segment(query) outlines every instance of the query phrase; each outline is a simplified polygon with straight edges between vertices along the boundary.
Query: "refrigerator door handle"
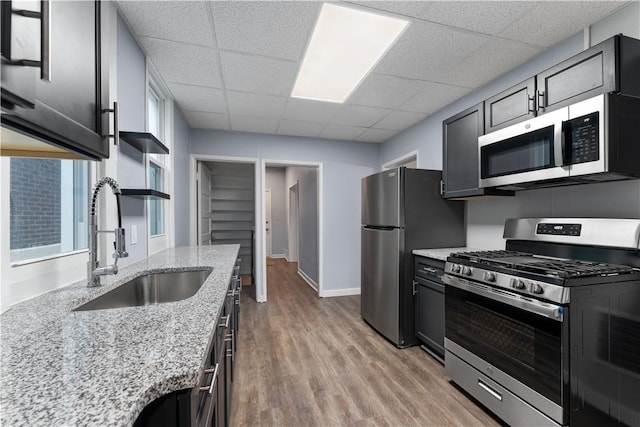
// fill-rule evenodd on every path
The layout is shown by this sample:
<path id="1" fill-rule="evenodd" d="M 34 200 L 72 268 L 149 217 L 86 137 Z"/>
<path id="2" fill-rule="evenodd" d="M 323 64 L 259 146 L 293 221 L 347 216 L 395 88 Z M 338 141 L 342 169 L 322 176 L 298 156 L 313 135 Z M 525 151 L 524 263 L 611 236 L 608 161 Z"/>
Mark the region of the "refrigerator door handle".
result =
<path id="1" fill-rule="evenodd" d="M 366 229 L 373 230 L 388 231 L 392 231 L 396 229 L 398 229 L 398 227 L 392 226 L 379 226 L 365 225 L 364 228 Z"/>

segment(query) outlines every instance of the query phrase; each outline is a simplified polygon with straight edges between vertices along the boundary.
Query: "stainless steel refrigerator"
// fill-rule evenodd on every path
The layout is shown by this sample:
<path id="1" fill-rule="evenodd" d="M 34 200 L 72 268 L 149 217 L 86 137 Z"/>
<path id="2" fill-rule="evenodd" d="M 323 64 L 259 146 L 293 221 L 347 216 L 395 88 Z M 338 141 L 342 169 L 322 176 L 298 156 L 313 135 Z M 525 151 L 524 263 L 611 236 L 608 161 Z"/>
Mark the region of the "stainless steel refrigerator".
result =
<path id="1" fill-rule="evenodd" d="M 465 246 L 464 203 L 459 201 L 445 201 L 440 194 L 441 171 L 416 169 L 409 169 L 402 167 L 372 175 L 362 179 L 361 224 L 361 316 L 367 323 L 399 348 L 418 344 L 414 331 L 413 262 L 412 250 L 417 249 Z"/>

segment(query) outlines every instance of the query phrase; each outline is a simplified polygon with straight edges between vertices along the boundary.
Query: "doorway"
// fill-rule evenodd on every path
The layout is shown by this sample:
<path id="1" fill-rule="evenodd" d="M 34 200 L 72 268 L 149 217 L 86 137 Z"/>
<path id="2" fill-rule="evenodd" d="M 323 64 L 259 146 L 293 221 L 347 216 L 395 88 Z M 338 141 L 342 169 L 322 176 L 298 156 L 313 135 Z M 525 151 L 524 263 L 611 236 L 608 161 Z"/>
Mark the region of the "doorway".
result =
<path id="1" fill-rule="evenodd" d="M 265 238 L 265 254 L 270 254 L 269 258 L 273 264 L 285 263 L 289 265 L 295 263 L 294 270 L 314 291 L 318 296 L 322 296 L 322 183 L 322 163 L 315 163 L 264 160 L 263 165 L 265 190 L 270 189 L 270 196 L 265 195 L 263 209 L 265 229 L 269 220 L 271 252 L 267 246 L 269 242 Z M 269 274 L 267 270 L 269 261 L 265 265 L 265 295 L 268 287 Z"/>

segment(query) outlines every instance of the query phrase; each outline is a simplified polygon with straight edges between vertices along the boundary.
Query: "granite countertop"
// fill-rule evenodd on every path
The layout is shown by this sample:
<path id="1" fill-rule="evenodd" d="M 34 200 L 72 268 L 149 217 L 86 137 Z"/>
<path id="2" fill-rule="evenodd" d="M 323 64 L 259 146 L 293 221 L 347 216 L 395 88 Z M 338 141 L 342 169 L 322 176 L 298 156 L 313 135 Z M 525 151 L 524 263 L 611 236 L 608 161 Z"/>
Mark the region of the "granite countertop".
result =
<path id="1" fill-rule="evenodd" d="M 104 286 L 88 289 L 85 282 L 75 283 L 15 305 L 0 316 L 1 337 L 0 424 L 10 426 L 131 426 L 144 407 L 158 397 L 173 391 L 194 387 L 220 310 L 223 304 L 238 252 L 239 245 L 217 245 L 169 249 L 121 269 L 117 275 L 101 277 Z M 146 306 L 78 312 L 70 310 L 146 272 L 195 270 L 208 267 L 214 269 L 196 294 L 182 301 Z"/>
<path id="2" fill-rule="evenodd" d="M 462 252 L 477 251 L 482 249 L 468 247 L 456 247 L 452 248 L 444 248 L 422 249 L 416 249 L 411 252 L 415 255 L 421 256 L 438 260 L 446 261 L 447 257 L 452 253 L 458 252 Z"/>

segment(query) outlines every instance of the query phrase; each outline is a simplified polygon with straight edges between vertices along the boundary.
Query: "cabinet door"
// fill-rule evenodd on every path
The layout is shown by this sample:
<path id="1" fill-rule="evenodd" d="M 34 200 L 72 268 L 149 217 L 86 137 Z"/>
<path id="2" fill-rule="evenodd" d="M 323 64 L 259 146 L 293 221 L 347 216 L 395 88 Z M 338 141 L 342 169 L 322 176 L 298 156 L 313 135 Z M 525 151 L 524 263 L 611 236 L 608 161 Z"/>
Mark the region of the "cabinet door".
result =
<path id="1" fill-rule="evenodd" d="M 565 106 L 600 94 L 619 90 L 618 85 L 618 76 L 616 56 L 619 44 L 619 37 L 613 37 L 537 75 L 537 91 L 538 113 L 551 111 Z"/>
<path id="2" fill-rule="evenodd" d="M 448 119 L 443 122 L 443 164 L 444 198 L 451 198 L 464 196 L 467 191 L 477 189 L 479 181 L 478 166 L 478 136 L 483 135 L 484 125 L 484 111 L 483 102 Z"/>
<path id="3" fill-rule="evenodd" d="M 490 98 L 485 101 L 485 134 L 515 123 L 524 120 L 534 117 L 536 112 L 535 97 L 535 78 L 533 77 Z"/>
<path id="4" fill-rule="evenodd" d="M 53 1 L 49 3 L 51 20 L 49 53 L 50 69 L 49 81 L 39 77 L 35 79 L 35 108 L 14 108 L 10 113 L 2 117 L 4 124 L 86 157 L 97 159 L 108 157 L 108 140 L 101 135 L 106 132 L 105 119 L 103 100 L 108 92 L 108 74 L 102 72 L 106 69 L 101 57 L 103 51 L 102 47 L 101 6 L 100 2 L 80 1 Z M 39 38 L 39 31 L 34 34 Z"/>
<path id="5" fill-rule="evenodd" d="M 444 323 L 445 319 L 444 304 L 444 285 L 430 280 L 426 280 L 416 276 L 414 280 L 416 281 L 416 297 L 415 302 L 416 306 L 415 325 L 417 337 L 438 357 L 444 358 L 444 339 L 445 327 Z"/>
<path id="6" fill-rule="evenodd" d="M 2 61 L 0 77 L 1 81 L 2 108 L 12 109 L 18 106 L 25 108 L 33 108 L 35 101 L 35 83 L 37 78 L 38 68 L 19 62 L 25 60 L 37 61 L 40 57 L 40 43 L 38 39 L 40 34 L 40 19 L 21 15 L 15 12 L 19 10 L 37 12 L 41 10 L 35 1 L 1 1 L 0 8 L 1 35 L 0 40 Z"/>

